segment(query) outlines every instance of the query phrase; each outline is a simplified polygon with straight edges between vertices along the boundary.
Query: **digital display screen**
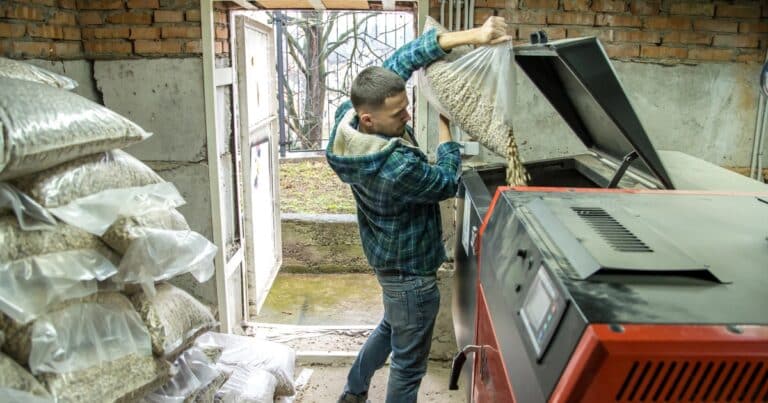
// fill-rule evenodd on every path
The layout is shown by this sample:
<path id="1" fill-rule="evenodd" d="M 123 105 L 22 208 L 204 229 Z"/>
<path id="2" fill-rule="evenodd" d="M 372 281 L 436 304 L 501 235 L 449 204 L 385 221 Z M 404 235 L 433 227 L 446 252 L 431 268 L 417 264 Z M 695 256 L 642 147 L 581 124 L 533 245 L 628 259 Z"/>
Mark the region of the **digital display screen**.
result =
<path id="1" fill-rule="evenodd" d="M 537 278 L 534 285 L 530 291 L 524 309 L 532 327 L 537 330 L 540 329 L 543 322 L 549 310 L 552 300 L 540 278 Z"/>

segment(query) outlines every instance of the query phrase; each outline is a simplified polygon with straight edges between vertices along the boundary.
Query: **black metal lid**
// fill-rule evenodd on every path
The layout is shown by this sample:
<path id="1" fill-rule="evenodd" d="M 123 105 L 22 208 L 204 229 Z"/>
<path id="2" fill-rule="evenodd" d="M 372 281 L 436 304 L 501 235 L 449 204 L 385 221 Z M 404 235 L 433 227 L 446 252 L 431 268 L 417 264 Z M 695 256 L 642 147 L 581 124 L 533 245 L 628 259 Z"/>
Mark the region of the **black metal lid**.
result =
<path id="1" fill-rule="evenodd" d="M 516 62 L 550 102 L 585 145 L 590 149 L 620 161 L 635 150 L 641 161 L 636 161 L 632 166 L 656 177 L 666 189 L 674 189 L 673 183 L 627 97 L 619 80 L 600 42 L 594 37 L 587 37 L 520 46 L 514 49 Z"/>

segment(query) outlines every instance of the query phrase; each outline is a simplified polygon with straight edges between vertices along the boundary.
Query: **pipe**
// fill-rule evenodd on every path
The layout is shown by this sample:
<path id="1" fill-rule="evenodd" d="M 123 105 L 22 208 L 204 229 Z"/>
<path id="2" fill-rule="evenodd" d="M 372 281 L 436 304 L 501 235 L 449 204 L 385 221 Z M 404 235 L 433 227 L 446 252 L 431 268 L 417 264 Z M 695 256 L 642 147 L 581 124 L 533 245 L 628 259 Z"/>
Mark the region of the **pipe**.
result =
<path id="1" fill-rule="evenodd" d="M 469 0 L 469 19 L 468 17 L 469 24 L 469 28 L 474 28 L 474 16 L 475 0 Z"/>
<path id="2" fill-rule="evenodd" d="M 762 161 L 764 150 L 764 140 L 766 125 L 766 97 L 762 90 L 762 85 L 759 94 L 755 133 L 753 140 L 753 144 L 750 168 L 750 177 L 754 179 L 761 179 L 762 171 Z M 764 60 L 764 64 L 768 62 L 768 51 Z"/>
<path id="3" fill-rule="evenodd" d="M 276 54 L 277 61 L 276 62 L 278 70 L 282 73 L 284 72 L 283 49 L 283 16 L 282 12 L 278 11 L 274 20 L 275 27 L 276 45 L 277 49 Z M 285 117 L 285 110 L 284 87 L 282 77 L 278 77 L 277 84 L 278 96 L 278 116 Z M 279 131 L 279 153 L 281 157 L 286 157 L 286 147 L 287 141 L 286 137 L 285 122 L 280 118 Z"/>
<path id="4" fill-rule="evenodd" d="M 455 22 L 454 29 L 458 31 L 462 29 L 461 24 L 461 10 L 462 0 L 456 0 L 455 5 Z"/>
<path id="5" fill-rule="evenodd" d="M 447 0 L 440 0 L 440 24 L 443 26 L 445 26 L 445 1 Z"/>
<path id="6" fill-rule="evenodd" d="M 455 0 L 448 0 L 448 24 L 444 25 L 444 26 L 447 30 L 452 31 L 453 29 L 453 1 Z"/>
<path id="7" fill-rule="evenodd" d="M 464 24 L 465 29 L 469 29 L 473 27 L 469 20 L 469 0 L 464 0 L 465 4 L 464 11 L 464 16 L 465 26 Z"/>

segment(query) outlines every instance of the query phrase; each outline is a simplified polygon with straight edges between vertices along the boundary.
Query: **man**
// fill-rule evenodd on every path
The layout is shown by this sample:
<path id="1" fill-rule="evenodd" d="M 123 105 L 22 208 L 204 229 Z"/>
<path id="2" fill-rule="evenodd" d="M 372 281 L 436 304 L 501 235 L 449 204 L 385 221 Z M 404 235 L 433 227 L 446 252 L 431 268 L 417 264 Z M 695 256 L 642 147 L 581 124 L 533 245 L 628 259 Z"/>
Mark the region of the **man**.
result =
<path id="1" fill-rule="evenodd" d="M 405 83 L 414 71 L 442 57 L 454 47 L 467 44 L 482 45 L 507 41 L 505 20 L 492 16 L 479 28 L 437 35 L 433 29 L 399 49 L 380 67 L 370 67 L 360 72 L 352 84 L 351 99 L 340 106 L 336 113 L 336 121 L 326 152 L 328 162 L 343 182 L 350 184 L 357 204 L 357 215 L 363 247 L 369 263 L 374 269 L 383 292 L 384 317 L 363 346 L 349 373 L 344 392 L 338 402 L 365 402 L 371 378 L 376 370 L 383 366 L 388 356 L 392 354 L 386 401 L 392 403 L 416 402 L 420 381 L 426 372 L 433 329 L 441 298 L 436 284 L 436 271 L 446 258 L 438 202 L 455 196 L 460 162 L 459 144 L 452 141 L 446 120 L 441 116 L 439 127 L 439 141 L 436 164 L 430 165 L 414 140 L 412 128 L 406 124 L 410 119 Z"/>

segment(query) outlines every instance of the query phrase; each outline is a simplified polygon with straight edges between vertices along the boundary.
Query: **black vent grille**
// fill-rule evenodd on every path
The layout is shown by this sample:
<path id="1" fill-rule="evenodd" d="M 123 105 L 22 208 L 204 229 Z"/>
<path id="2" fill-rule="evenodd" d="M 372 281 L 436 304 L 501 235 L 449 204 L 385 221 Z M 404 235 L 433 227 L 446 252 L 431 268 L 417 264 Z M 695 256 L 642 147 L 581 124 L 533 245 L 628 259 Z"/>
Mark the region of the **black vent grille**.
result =
<path id="1" fill-rule="evenodd" d="M 603 209 L 599 208 L 572 207 L 573 211 L 584 220 L 614 249 L 621 252 L 653 252 L 653 250 Z"/>
<path id="2" fill-rule="evenodd" d="M 706 361 L 670 360 L 672 361 L 634 361 L 615 397 L 617 402 L 768 402 L 768 361 L 763 362 L 740 360 Z"/>

